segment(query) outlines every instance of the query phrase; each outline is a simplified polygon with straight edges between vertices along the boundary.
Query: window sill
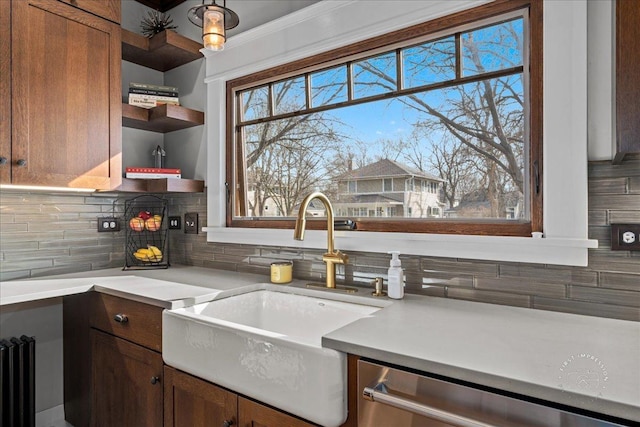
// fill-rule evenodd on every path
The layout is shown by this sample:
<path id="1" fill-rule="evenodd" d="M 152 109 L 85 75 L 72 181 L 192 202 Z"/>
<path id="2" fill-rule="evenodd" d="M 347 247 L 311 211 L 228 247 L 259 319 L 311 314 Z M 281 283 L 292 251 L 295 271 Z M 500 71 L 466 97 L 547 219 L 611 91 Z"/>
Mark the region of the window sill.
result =
<path id="1" fill-rule="evenodd" d="M 400 233 L 336 231 L 335 247 L 343 251 L 375 252 L 379 253 L 394 250 L 410 255 L 515 262 L 576 266 L 588 266 L 588 249 L 598 247 L 598 241 L 589 239 L 511 237 Z M 285 230 L 246 228 L 207 227 L 202 230 L 207 232 L 207 242 L 276 246 L 315 249 L 326 249 L 327 231 L 307 230 L 304 241 L 293 240 L 293 230 Z"/>

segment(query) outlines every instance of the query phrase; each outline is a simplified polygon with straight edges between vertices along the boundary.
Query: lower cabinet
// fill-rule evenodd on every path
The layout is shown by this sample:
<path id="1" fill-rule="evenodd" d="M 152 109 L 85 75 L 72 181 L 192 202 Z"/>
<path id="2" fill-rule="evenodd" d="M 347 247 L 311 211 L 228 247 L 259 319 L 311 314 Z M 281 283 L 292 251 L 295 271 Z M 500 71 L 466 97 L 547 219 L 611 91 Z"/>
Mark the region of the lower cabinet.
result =
<path id="1" fill-rule="evenodd" d="M 230 391 L 167 366 L 164 367 L 164 382 L 165 427 L 203 427 L 207 426 L 226 427 L 234 426 L 245 427 L 310 427 L 314 425 L 289 415 L 240 396 Z"/>
<path id="2" fill-rule="evenodd" d="M 93 386 L 91 422 L 91 426 L 122 426 L 153 427 L 163 426 L 163 393 L 162 378 L 163 362 L 160 354 L 138 345 L 94 329 L 91 329 L 91 334 L 93 361 L 92 359 L 92 382 Z"/>

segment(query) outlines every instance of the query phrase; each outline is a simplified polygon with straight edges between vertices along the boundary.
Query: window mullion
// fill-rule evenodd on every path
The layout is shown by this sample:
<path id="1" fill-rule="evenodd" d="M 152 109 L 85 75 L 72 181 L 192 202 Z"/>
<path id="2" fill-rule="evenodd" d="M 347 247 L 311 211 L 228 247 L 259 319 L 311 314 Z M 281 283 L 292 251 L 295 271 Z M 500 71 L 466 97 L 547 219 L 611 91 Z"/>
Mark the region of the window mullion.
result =
<path id="1" fill-rule="evenodd" d="M 455 68 L 456 80 L 462 79 L 462 67 L 463 63 L 462 56 L 462 42 L 461 33 L 455 33 Z"/>

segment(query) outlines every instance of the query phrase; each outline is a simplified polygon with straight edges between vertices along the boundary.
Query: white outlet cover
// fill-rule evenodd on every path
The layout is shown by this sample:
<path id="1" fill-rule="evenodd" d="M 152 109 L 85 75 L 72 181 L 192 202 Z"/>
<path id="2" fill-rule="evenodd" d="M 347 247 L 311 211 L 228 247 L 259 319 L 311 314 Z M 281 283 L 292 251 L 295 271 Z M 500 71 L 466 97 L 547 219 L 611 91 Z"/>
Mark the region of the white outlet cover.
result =
<path id="1" fill-rule="evenodd" d="M 627 244 L 631 244 L 635 242 L 636 238 L 634 233 L 630 231 L 629 231 L 622 233 L 622 241 Z"/>

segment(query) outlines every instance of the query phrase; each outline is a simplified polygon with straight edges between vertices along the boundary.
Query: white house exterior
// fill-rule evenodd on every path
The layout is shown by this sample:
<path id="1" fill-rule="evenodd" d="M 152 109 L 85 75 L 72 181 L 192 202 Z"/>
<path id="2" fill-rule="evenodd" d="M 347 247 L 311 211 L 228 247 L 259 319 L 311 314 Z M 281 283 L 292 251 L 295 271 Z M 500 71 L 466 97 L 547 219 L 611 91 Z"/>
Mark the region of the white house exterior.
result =
<path id="1" fill-rule="evenodd" d="M 396 217 L 419 218 L 442 218 L 444 205 L 440 200 L 440 194 L 442 179 L 388 159 L 382 159 L 376 162 L 355 170 L 349 171 L 338 178 L 338 195 L 333 205 L 337 216 L 356 217 Z"/>

